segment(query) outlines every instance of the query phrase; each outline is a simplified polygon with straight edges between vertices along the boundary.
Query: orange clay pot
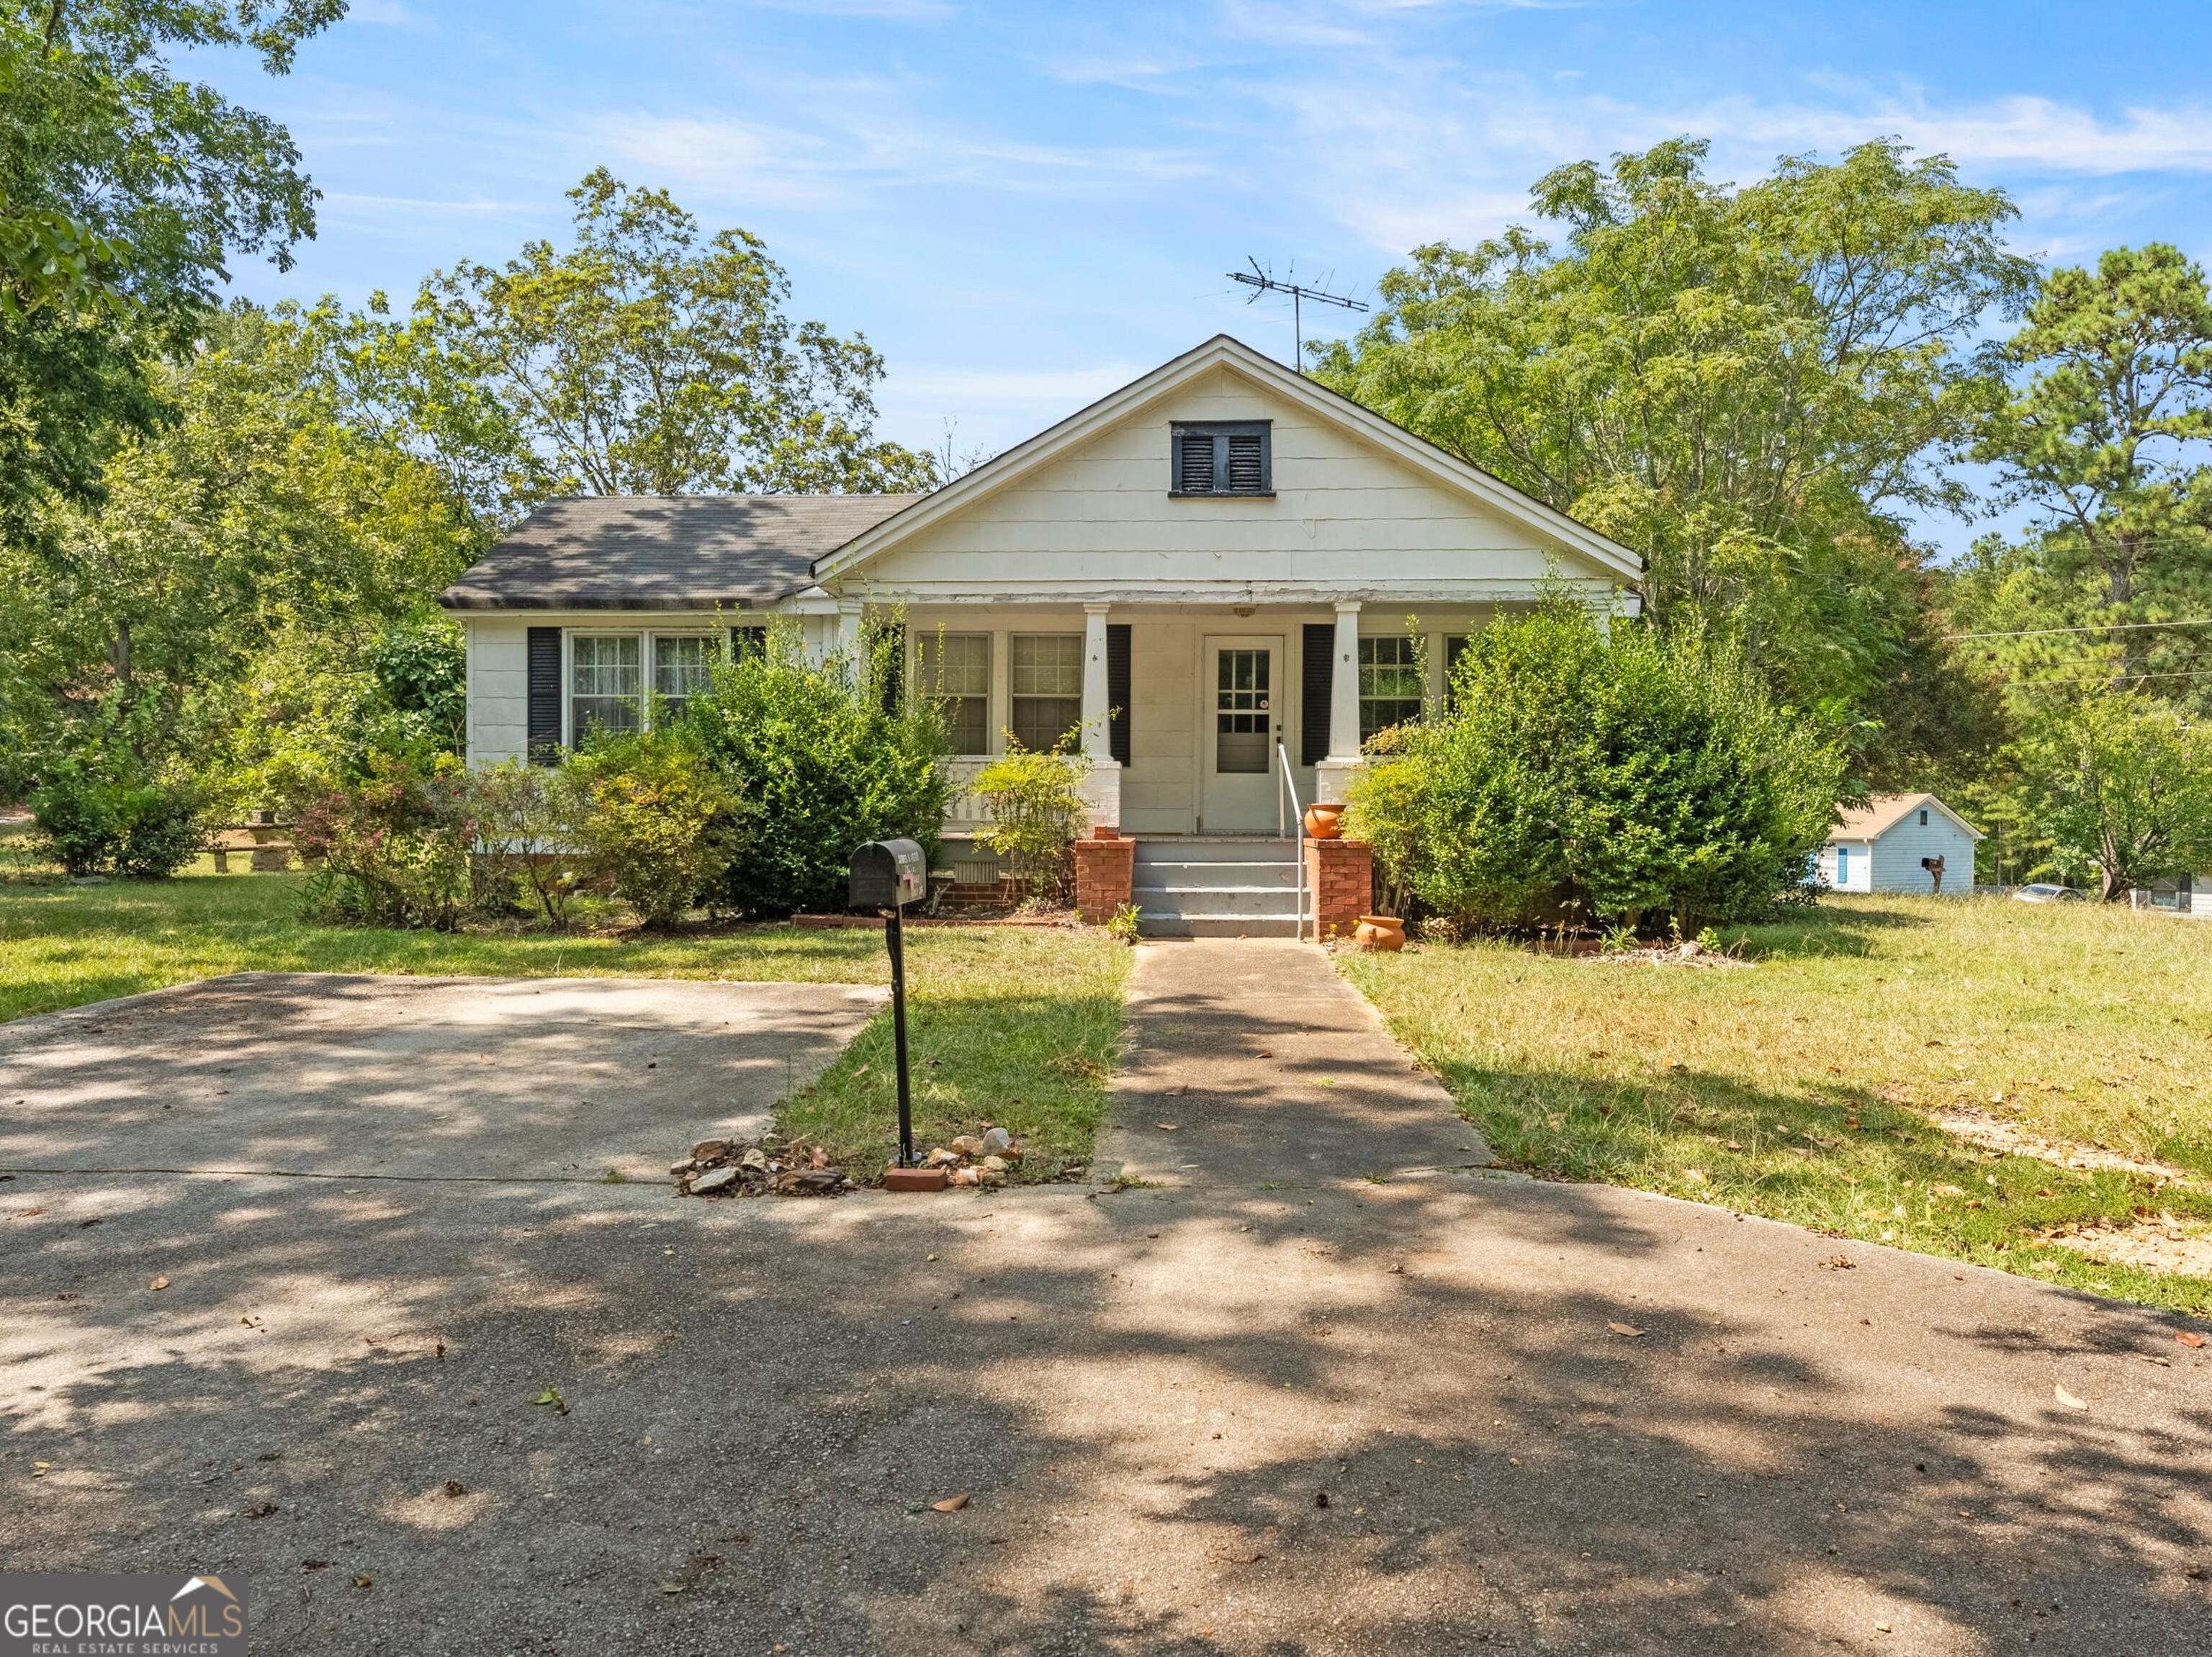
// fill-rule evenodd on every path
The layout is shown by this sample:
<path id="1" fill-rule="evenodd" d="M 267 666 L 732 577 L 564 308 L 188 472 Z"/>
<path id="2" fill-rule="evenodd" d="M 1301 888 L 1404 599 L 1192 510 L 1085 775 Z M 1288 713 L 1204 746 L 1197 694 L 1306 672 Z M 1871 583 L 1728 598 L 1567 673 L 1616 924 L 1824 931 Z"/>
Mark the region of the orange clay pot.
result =
<path id="1" fill-rule="evenodd" d="M 1364 915 L 1359 920 L 1354 936 L 1362 949 L 1388 953 L 1403 950 L 1406 941 L 1403 922 L 1401 918 Z"/>
<path id="2" fill-rule="evenodd" d="M 1303 820 L 1307 837 L 1316 839 L 1336 839 L 1342 834 L 1341 819 L 1346 808 L 1343 804 L 1317 802 L 1306 808 Z"/>

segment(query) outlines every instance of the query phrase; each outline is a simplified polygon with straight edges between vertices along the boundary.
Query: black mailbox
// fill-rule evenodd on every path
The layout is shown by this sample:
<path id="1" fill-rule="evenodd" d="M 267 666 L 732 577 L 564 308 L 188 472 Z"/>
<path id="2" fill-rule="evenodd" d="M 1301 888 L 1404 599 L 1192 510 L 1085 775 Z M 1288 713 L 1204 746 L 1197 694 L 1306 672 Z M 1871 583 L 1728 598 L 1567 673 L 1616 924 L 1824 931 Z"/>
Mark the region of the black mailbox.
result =
<path id="1" fill-rule="evenodd" d="M 855 849 L 849 858 L 848 895 L 850 906 L 861 911 L 895 910 L 923 899 L 927 893 L 927 867 L 922 848 L 915 841 L 902 838 L 868 843 Z"/>

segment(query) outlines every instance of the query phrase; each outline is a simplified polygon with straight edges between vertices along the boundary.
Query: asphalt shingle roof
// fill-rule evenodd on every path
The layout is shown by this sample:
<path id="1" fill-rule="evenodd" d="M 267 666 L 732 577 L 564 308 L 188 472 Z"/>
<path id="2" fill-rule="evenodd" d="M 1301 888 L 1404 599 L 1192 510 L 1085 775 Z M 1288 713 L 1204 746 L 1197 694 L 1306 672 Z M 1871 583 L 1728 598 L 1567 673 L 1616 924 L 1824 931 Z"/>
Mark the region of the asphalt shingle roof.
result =
<path id="1" fill-rule="evenodd" d="M 451 609 L 586 609 L 665 610 L 762 606 L 811 585 L 811 563 L 919 499 L 916 495 L 567 497 L 548 502 L 518 526 L 440 596 Z"/>

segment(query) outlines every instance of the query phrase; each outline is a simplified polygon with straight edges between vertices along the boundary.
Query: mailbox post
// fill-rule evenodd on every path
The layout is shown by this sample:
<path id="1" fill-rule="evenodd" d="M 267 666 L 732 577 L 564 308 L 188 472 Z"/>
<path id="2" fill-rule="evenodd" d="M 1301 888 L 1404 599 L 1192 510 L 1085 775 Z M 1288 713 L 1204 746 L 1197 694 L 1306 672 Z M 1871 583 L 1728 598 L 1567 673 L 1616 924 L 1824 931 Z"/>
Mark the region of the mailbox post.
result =
<path id="1" fill-rule="evenodd" d="M 927 868 L 921 845 L 909 838 L 866 843 L 853 851 L 848 864 L 848 899 L 853 909 L 874 910 L 884 915 L 892 988 L 900 1168 L 914 1167 L 902 941 L 902 907 L 921 899 L 927 892 Z"/>

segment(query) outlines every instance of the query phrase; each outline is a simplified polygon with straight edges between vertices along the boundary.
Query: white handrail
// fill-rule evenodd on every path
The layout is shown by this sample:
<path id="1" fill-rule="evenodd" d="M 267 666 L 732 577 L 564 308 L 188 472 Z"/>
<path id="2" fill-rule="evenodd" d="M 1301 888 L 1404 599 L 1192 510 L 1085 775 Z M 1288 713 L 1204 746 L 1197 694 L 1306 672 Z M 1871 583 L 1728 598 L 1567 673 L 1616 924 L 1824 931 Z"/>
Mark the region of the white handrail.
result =
<path id="1" fill-rule="evenodd" d="M 1296 864 L 1296 907 L 1295 937 L 1302 942 L 1304 938 L 1306 913 L 1304 870 L 1303 810 L 1297 796 L 1285 745 L 1279 740 L 1277 743 L 1278 753 L 1281 763 L 1284 788 L 1289 797 L 1294 829 L 1294 851 Z M 1315 940 L 1318 942 L 1318 925 L 1316 918 Z M 1279 795 L 1279 827 L 1280 824 L 1280 798 Z"/>

